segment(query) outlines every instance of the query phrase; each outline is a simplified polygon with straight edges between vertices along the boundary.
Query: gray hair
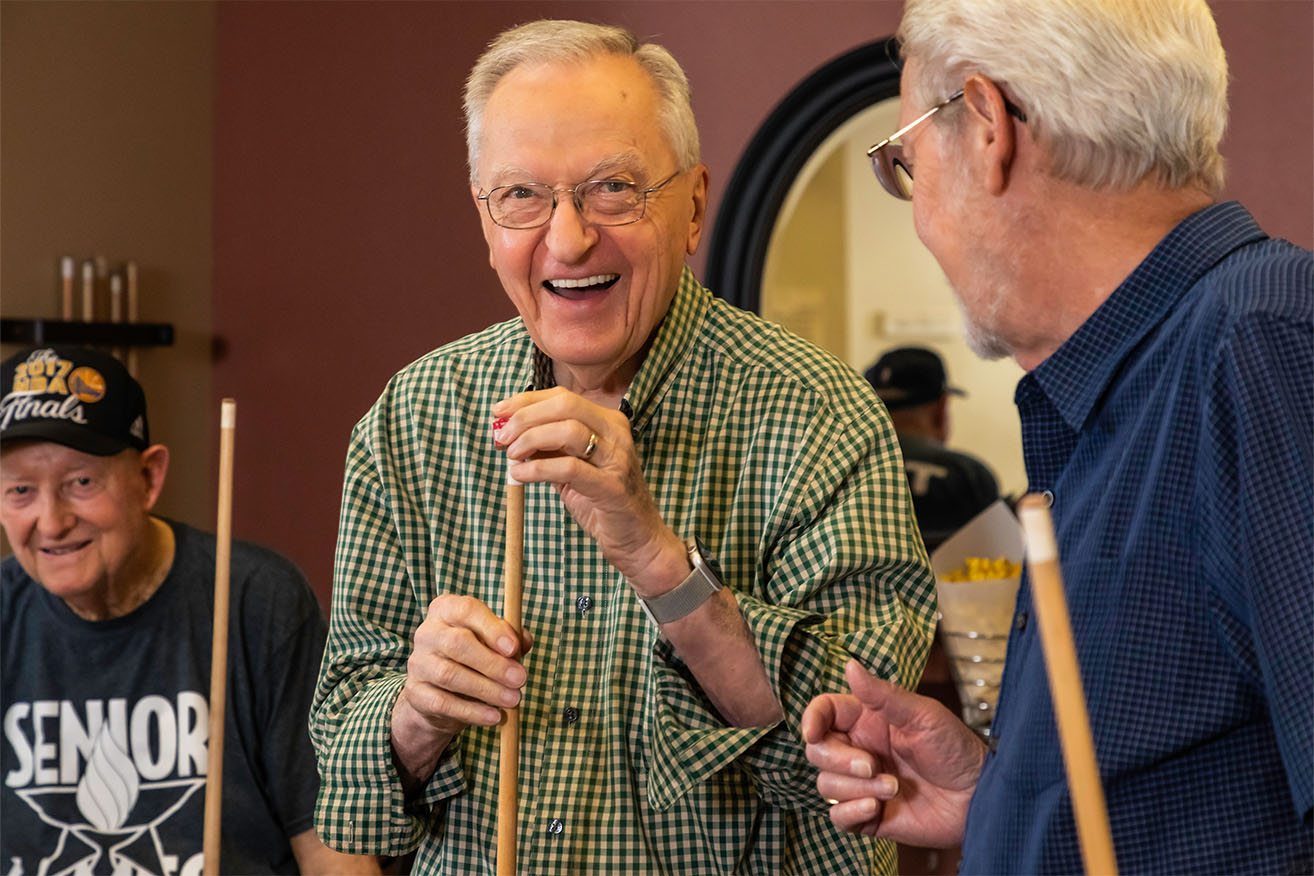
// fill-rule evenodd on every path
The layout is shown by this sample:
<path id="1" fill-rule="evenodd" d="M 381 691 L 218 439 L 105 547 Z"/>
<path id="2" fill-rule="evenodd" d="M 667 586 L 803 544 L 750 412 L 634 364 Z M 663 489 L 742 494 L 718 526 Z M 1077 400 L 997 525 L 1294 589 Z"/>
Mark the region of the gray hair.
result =
<path id="1" fill-rule="evenodd" d="M 467 125 L 467 148 L 471 182 L 476 182 L 483 114 L 489 97 L 504 75 L 523 63 L 572 63 L 603 55 L 631 56 L 650 77 L 657 92 L 659 105 L 658 121 L 684 171 L 694 166 L 700 161 L 699 140 L 691 102 L 691 90 L 684 72 L 670 53 L 660 45 L 640 42 L 631 32 L 623 28 L 566 20 L 541 20 L 520 25 L 503 32 L 492 41 L 473 67 L 465 85 L 464 108 Z"/>
<path id="2" fill-rule="evenodd" d="M 962 87 L 967 77 L 977 72 L 993 80 L 1023 109 L 1035 137 L 1046 150 L 1054 177 L 1098 189 L 1126 189 L 1147 178 L 1171 189 L 1195 186 L 1214 196 L 1223 186 L 1223 160 L 1218 148 L 1227 122 L 1227 64 L 1215 23 L 1205 0 L 907 0 L 898 35 L 906 58 L 916 58 L 919 65 L 913 91 L 920 104 L 940 100 Z"/>

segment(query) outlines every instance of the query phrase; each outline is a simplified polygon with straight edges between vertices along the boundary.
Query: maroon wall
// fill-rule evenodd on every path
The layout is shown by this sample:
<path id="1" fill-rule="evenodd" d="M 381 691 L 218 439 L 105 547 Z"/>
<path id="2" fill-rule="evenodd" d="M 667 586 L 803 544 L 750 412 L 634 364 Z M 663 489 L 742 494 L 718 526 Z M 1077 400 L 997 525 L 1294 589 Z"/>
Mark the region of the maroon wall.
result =
<path id="1" fill-rule="evenodd" d="M 301 565 L 322 597 L 328 593 L 345 447 L 351 427 L 398 368 L 435 346 L 514 314 L 490 268 L 466 185 L 460 94 L 464 76 L 488 39 L 506 26 L 538 17 L 575 17 L 621 24 L 670 48 L 689 73 L 712 180 L 712 215 L 740 152 L 773 105 L 808 73 L 838 54 L 894 31 L 900 3 L 814 0 L 768 2 L 462 2 L 224 3 L 217 4 L 214 231 L 214 319 L 218 353 L 213 392 L 239 399 L 234 533 L 278 548 Z M 1234 124 L 1227 142 L 1233 183 L 1227 194 L 1244 199 L 1272 231 L 1309 246 L 1314 242 L 1311 196 L 1311 4 L 1235 0 L 1215 3 L 1234 75 Z M 693 264 L 702 267 L 709 237 Z"/>

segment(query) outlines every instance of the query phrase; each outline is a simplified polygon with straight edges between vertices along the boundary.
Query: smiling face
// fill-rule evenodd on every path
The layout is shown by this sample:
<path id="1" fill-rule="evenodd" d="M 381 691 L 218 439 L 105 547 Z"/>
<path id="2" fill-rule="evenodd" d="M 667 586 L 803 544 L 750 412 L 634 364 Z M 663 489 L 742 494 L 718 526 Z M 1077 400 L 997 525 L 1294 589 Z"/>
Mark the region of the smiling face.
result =
<path id="1" fill-rule="evenodd" d="M 707 171 L 700 165 L 677 175 L 659 191 L 648 196 L 644 217 L 631 225 L 603 227 L 584 222 L 568 193 L 558 193 L 558 206 L 547 224 L 533 229 L 508 229 L 494 224 L 481 202 L 476 201 L 492 265 L 536 344 L 555 362 L 558 384 L 581 391 L 624 389 L 637 370 L 649 340 L 672 303 L 686 255 L 694 252 L 700 236 L 706 200 Z M 682 168 L 657 123 L 658 99 L 650 78 L 632 58 L 602 55 L 576 64 L 522 64 L 502 78 L 486 104 L 475 195 L 503 185 L 537 182 L 562 190 L 592 179 L 620 179 L 647 189 Z"/>
<path id="2" fill-rule="evenodd" d="M 0 521 L 23 569 L 46 589 L 75 608 L 102 604 L 115 593 L 128 592 L 137 585 L 151 519 L 148 513 L 158 497 L 167 465 L 167 450 L 158 444 L 144 451 L 126 450 L 112 456 L 94 456 L 52 442 L 19 442 L 5 448 L 0 460 Z"/>

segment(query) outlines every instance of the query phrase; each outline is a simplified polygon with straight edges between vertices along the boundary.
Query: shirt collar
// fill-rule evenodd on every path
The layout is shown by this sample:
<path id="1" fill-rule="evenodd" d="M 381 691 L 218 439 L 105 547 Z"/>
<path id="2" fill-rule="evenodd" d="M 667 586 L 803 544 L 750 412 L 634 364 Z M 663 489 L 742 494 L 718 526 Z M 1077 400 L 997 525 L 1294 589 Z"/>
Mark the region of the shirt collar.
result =
<path id="1" fill-rule="evenodd" d="M 710 305 L 710 293 L 699 284 L 689 268 L 684 266 L 675 295 L 650 349 L 634 378 L 621 404 L 621 409 L 631 419 L 633 431 L 637 434 L 647 425 L 670 386 L 679 367 L 688 357 L 693 340 L 702 325 Z"/>
<path id="2" fill-rule="evenodd" d="M 1247 210 L 1235 201 L 1211 206 L 1187 217 L 1158 243 L 1151 252 L 1060 348 L 1030 373 L 1070 428 L 1080 432 L 1131 351 L 1161 322 L 1201 276 L 1236 248 L 1266 237 Z M 1027 382 L 1026 378 L 1019 386 L 1018 401 Z"/>
<path id="3" fill-rule="evenodd" d="M 711 295 L 694 277 L 687 264 L 683 269 L 673 300 L 657 330 L 655 338 L 619 407 L 630 419 L 635 432 L 640 431 L 647 423 L 670 385 L 678 365 L 686 359 L 692 342 L 710 306 Z M 533 354 L 532 373 L 527 389 L 545 389 L 555 386 L 551 359 L 535 346 Z"/>

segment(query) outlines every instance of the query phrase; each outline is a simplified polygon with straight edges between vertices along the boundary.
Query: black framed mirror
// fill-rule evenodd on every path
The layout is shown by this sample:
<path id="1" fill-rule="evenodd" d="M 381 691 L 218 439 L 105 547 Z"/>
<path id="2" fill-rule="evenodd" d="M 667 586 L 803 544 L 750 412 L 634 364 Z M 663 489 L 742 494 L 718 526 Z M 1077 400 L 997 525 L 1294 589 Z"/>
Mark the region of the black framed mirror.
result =
<path id="1" fill-rule="evenodd" d="M 729 181 L 713 230 L 704 279 L 708 288 L 731 303 L 746 310 L 760 313 L 760 296 L 767 253 L 776 219 L 799 173 L 819 146 L 843 123 L 866 108 L 899 94 L 899 72 L 895 39 L 891 37 L 863 45 L 825 64 L 806 78 L 781 101 L 764 122 L 746 148 Z"/>
<path id="2" fill-rule="evenodd" d="M 981 361 L 965 344 L 959 305 L 938 263 L 917 237 L 911 203 L 889 197 L 874 177 L 864 150 L 899 126 L 899 70 L 893 37 L 862 45 L 818 68 L 785 96 L 757 130 L 732 173 L 713 228 L 704 276 L 707 287 L 731 304 L 753 312 L 828 350 L 860 373 L 884 351 L 901 346 L 924 346 L 940 354 L 954 382 L 969 393 L 953 402 L 953 421 L 971 424 L 950 434 L 951 445 L 989 462 L 1005 492 L 1025 489 L 1026 479 L 1012 394 L 1022 372 L 1011 360 Z"/>

